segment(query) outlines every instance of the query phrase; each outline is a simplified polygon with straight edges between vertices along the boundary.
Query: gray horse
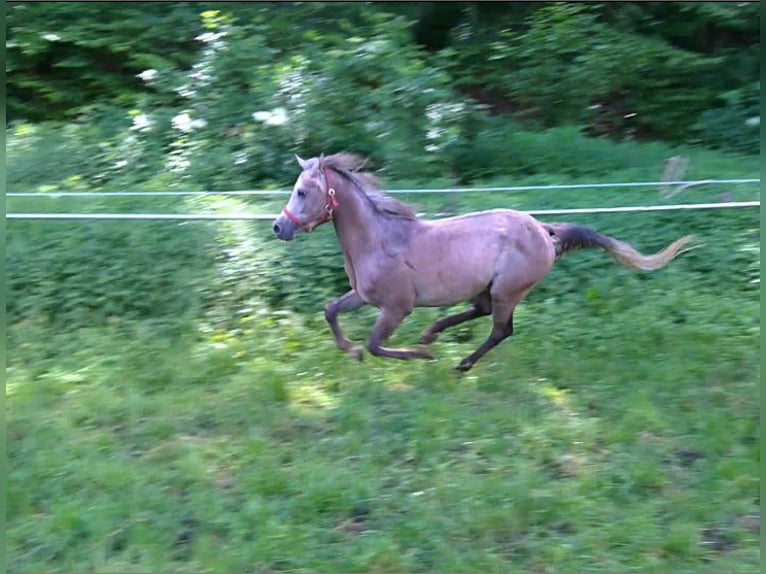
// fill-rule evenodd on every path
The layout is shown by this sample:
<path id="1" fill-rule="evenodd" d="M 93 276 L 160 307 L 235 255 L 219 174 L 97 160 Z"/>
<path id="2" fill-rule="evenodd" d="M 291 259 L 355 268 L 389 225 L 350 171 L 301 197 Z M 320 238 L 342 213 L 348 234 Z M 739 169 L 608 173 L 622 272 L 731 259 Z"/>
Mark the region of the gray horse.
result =
<path id="1" fill-rule="evenodd" d="M 544 224 L 525 213 L 508 209 L 497 209 L 431 221 L 419 219 L 410 207 L 381 192 L 373 176 L 359 171 L 366 161 L 352 154 L 343 153 L 304 160 L 296 156 L 302 170 L 287 204 L 272 226 L 278 239 L 289 241 L 300 231 L 309 232 L 321 224 L 332 221 L 344 255 L 344 266 L 352 289 L 326 306 L 325 314 L 338 348 L 360 360 L 363 352 L 344 336 L 337 319 L 339 313 L 356 310 L 366 304 L 376 306 L 380 312 L 367 345 L 370 354 L 399 359 L 434 358 L 427 346 L 445 329 L 491 313 L 493 325 L 488 339 L 456 367 L 466 372 L 488 351 L 513 333 L 513 314 L 516 307 L 536 285 L 546 277 L 558 257 L 570 250 L 599 247 L 607 251 L 621 264 L 644 271 L 660 269 L 675 258 L 692 237 L 682 237 L 657 254 L 644 256 L 626 243 L 581 226 L 570 224 Z M 438 320 L 422 333 L 419 349 L 393 349 L 382 346 L 401 322 L 417 307 L 449 306 L 463 301 L 472 303 L 468 310 Z"/>

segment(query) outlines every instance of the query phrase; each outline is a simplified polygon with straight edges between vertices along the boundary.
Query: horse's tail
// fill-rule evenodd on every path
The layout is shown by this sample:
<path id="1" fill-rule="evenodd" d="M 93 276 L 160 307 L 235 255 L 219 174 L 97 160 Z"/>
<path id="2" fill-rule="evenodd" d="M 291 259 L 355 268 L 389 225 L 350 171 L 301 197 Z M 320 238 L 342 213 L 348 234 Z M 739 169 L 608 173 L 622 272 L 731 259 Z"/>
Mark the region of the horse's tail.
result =
<path id="1" fill-rule="evenodd" d="M 591 248 L 600 248 L 610 253 L 616 261 L 628 267 L 646 271 L 652 271 L 662 268 L 677 256 L 688 243 L 692 241 L 693 235 L 685 236 L 673 242 L 663 250 L 652 255 L 643 255 L 627 243 L 599 233 L 587 227 L 565 223 L 544 224 L 544 226 L 554 240 L 557 259 L 568 251 Z"/>

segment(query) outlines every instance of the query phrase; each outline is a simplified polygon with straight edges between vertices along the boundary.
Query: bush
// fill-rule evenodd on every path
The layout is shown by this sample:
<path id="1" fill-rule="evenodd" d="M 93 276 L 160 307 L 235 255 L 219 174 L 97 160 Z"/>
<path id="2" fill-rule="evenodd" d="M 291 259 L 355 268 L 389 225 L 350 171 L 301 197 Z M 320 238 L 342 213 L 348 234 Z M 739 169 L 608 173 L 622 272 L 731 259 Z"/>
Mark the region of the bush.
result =
<path id="1" fill-rule="evenodd" d="M 180 2 L 153 4 L 134 2 L 84 4 L 76 2 L 61 2 L 46 4 L 22 2 L 9 2 L 7 8 L 7 59 L 8 119 L 34 121 L 73 119 L 97 104 L 106 103 L 124 108 L 135 104 L 144 94 L 151 93 L 136 75 L 149 68 L 181 70 L 191 65 L 196 49 L 194 38 L 200 30 L 197 8 L 192 3 Z M 153 93 L 157 103 L 171 104 L 177 98 L 173 92 Z"/>
<path id="2" fill-rule="evenodd" d="M 760 81 L 735 90 L 727 91 L 718 98 L 724 104 L 719 107 L 703 112 L 694 127 L 694 131 L 699 135 L 700 143 L 719 149 L 729 149 L 748 154 L 760 154 Z"/>
<path id="3" fill-rule="evenodd" d="M 600 16 L 602 5 L 570 3 L 549 3 L 536 10 L 520 25 L 508 25 L 490 41 L 491 34 L 478 43 L 455 41 L 457 57 L 450 68 L 463 86 L 485 87 L 493 94 L 500 112 L 508 108 L 518 117 L 543 127 L 571 124 L 588 125 L 594 133 L 618 137 L 649 136 L 677 142 L 687 141 L 689 130 L 699 113 L 709 107 L 715 95 L 712 79 L 723 60 L 678 48 L 659 38 L 626 30 L 603 22 Z"/>
<path id="4" fill-rule="evenodd" d="M 96 221 L 83 222 L 33 221 L 22 220 L 8 222 L 6 253 L 8 301 L 7 312 L 9 323 L 32 319 L 71 329 L 80 326 L 102 324 L 115 317 L 159 320 L 193 316 L 203 310 L 208 289 L 214 284 L 214 242 L 209 227 L 172 224 L 166 222 Z M 110 202 L 109 209 L 126 212 L 140 208 L 134 201 Z M 15 211 L 41 210 L 39 203 L 13 201 Z M 173 211 L 180 206 L 155 199 L 154 209 Z M 90 202 L 82 211 L 104 209 L 95 202 Z M 71 203 L 65 209 L 75 209 Z"/>

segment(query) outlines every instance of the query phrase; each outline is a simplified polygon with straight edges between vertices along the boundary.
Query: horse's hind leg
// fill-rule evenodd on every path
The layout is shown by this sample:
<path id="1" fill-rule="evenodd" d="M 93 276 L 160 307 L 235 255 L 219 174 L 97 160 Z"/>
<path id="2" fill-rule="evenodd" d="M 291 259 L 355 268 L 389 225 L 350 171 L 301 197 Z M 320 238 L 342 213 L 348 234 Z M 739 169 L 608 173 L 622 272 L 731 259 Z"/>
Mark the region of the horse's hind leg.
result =
<path id="1" fill-rule="evenodd" d="M 465 371 L 470 370 L 480 358 L 506 338 L 513 334 L 513 313 L 517 305 L 530 292 L 531 286 L 511 296 L 501 299 L 495 294 L 492 299 L 492 313 L 493 325 L 491 333 L 485 342 L 475 351 L 459 363 L 456 370 Z"/>
<path id="2" fill-rule="evenodd" d="M 359 360 L 362 360 L 362 350 L 345 337 L 339 325 L 337 318 L 339 313 L 352 311 L 361 307 L 366 304 L 354 289 L 350 291 L 326 305 L 325 310 L 325 319 L 329 324 L 333 334 L 336 346 L 340 349 Z"/>
<path id="3" fill-rule="evenodd" d="M 396 328 L 409 313 L 410 315 L 411 309 L 403 310 L 398 310 L 390 308 L 382 308 L 374 327 L 367 346 L 369 352 L 375 356 L 392 358 L 406 360 L 419 358 L 432 359 L 433 356 L 428 349 L 393 349 L 382 347 L 383 343 L 389 338 Z"/>
<path id="4" fill-rule="evenodd" d="M 472 300 L 472 307 L 465 311 L 442 318 L 436 321 L 421 334 L 420 343 L 426 345 L 431 343 L 436 339 L 438 334 L 447 329 L 467 321 L 488 315 L 492 312 L 492 306 L 489 289 Z"/>

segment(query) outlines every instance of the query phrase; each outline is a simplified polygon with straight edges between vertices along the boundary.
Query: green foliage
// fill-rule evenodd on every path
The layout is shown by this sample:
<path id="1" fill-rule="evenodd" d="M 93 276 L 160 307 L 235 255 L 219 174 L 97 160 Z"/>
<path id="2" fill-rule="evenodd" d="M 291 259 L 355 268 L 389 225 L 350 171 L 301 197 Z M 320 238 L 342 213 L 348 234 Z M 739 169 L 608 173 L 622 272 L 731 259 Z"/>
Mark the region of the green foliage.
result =
<path id="1" fill-rule="evenodd" d="M 480 81 L 499 91 L 522 109 L 524 115 L 547 126 L 565 123 L 592 124 L 597 132 L 622 135 L 651 134 L 675 141 L 711 102 L 714 92 L 707 85 L 720 61 L 676 48 L 658 39 L 618 30 L 598 20 L 599 7 L 587 4 L 555 3 L 538 9 L 529 17 L 527 29 L 519 32 L 512 29 L 504 30 L 497 41 L 491 43 L 488 62 L 479 68 Z"/>
<path id="2" fill-rule="evenodd" d="M 606 4 L 602 7 L 606 21 L 615 22 L 619 20 L 621 28 L 645 34 L 651 33 L 667 40 L 670 44 L 701 53 L 714 53 L 725 57 L 731 63 L 743 56 L 749 60 L 751 49 L 758 46 L 760 29 L 760 6 L 758 2 L 670 2 L 658 3 L 626 2 L 611 6 Z M 744 77 L 749 79 L 758 76 L 758 62 L 750 61 L 746 67 L 721 67 L 717 85 L 723 86 L 732 81 L 739 83 Z"/>
<path id="3" fill-rule="evenodd" d="M 274 181 L 287 167 L 285 159 L 292 164 L 292 149 L 309 156 L 333 149 L 353 149 L 392 169 L 391 175 L 430 178 L 444 170 L 443 149 L 458 138 L 468 105 L 452 93 L 449 75 L 438 65 L 430 66 L 410 41 L 407 23 L 403 19 L 372 12 L 354 26 L 343 20 L 339 25 L 349 35 L 345 37 L 318 29 L 306 33 L 302 43 L 306 49 L 274 63 L 273 56 L 277 51 L 268 35 L 257 33 L 264 25 L 232 25 L 219 32 L 226 48 L 206 62 L 217 81 L 201 88 L 191 99 L 192 108 L 209 123 L 199 143 L 201 154 L 192 154 L 190 170 L 194 178 L 214 187 L 217 183 L 215 173 L 221 173 L 224 154 L 241 158 L 239 166 L 257 181 Z M 215 148 L 205 145 L 208 137 L 225 143 Z"/>
<path id="4" fill-rule="evenodd" d="M 602 179 L 605 174 L 618 172 L 629 167 L 644 172 L 649 179 L 655 179 L 654 171 L 674 151 L 666 146 L 644 144 L 640 146 L 627 142 L 616 144 L 605 139 L 591 138 L 584 136 L 582 128 L 567 126 L 532 132 L 515 123 L 496 117 L 478 117 L 464 139 L 450 148 L 454 171 L 464 183 L 502 177 L 515 186 L 518 177 L 536 176 L 543 177 L 552 172 L 559 177 L 583 178 L 593 181 Z M 639 148 L 642 155 L 636 159 L 635 154 Z"/>
<path id="5" fill-rule="evenodd" d="M 458 140 L 472 112 L 470 104 L 453 94 L 450 77 L 436 59 L 427 60 L 410 41 L 407 22 L 387 14 L 349 12 L 348 20 L 335 21 L 349 35 L 305 29 L 297 40 L 312 58 L 295 51 L 278 58 L 284 48 L 272 22 L 266 24 L 272 10 L 256 5 L 235 17 L 221 10 L 204 11 L 200 19 L 205 32 L 196 36 L 201 47 L 195 63 L 185 72 L 171 66 L 157 67 L 146 80 L 146 91 L 132 99 L 132 109 L 101 104 L 78 109 L 79 117 L 56 137 L 41 137 L 59 126 L 34 126 L 16 121 L 15 132 L 28 146 L 44 139 L 47 147 L 41 151 L 52 171 L 39 173 L 39 181 L 48 183 L 63 168 L 91 185 L 148 180 L 161 170 L 175 175 L 180 185 L 191 180 L 209 189 L 256 186 L 266 187 L 285 182 L 284 173 L 294 170 L 293 152 L 310 155 L 332 149 L 350 149 L 370 155 L 378 164 L 389 167 L 391 176 L 430 179 L 445 172 L 449 159 L 444 150 Z M 55 167 L 54 157 L 68 147 L 76 151 Z M 153 93 L 174 94 L 170 99 L 155 98 Z M 31 171 L 32 166 L 20 165 L 17 172 Z"/>
<path id="6" fill-rule="evenodd" d="M 6 72 L 8 97 L 8 118 L 35 121 L 75 117 L 99 102 L 107 101 L 124 107 L 134 104 L 144 90 L 141 80 L 135 76 L 147 69 L 156 68 L 178 70 L 190 66 L 195 56 L 194 38 L 199 30 L 196 8 L 192 3 L 148 4 L 137 2 L 82 4 L 78 2 L 47 2 L 41 3 L 9 2 L 7 8 Z M 156 93 L 156 101 L 166 103 L 174 100 L 173 93 Z"/>
<path id="7" fill-rule="evenodd" d="M 701 142 L 712 147 L 735 150 L 746 154 L 757 154 L 760 150 L 760 81 L 743 87 L 723 93 L 719 98 L 723 106 L 703 112 L 695 127 L 699 134 Z"/>
<path id="8" fill-rule="evenodd" d="M 30 318 L 54 325 L 70 328 L 104 323 L 115 317 L 149 319 L 199 313 L 203 308 L 205 287 L 213 278 L 209 271 L 213 265 L 212 246 L 205 229 L 159 222 L 136 225 L 130 222 L 87 222 L 75 225 L 40 221 L 20 221 L 9 224 L 6 249 L 8 302 L 8 321 L 15 322 Z M 39 209 L 40 203 L 14 202 L 12 208 L 22 210 Z M 129 212 L 131 207 L 127 202 L 111 201 L 107 208 Z M 159 201 L 154 203 L 154 209 L 175 211 L 179 208 Z M 108 206 L 91 203 L 83 211 L 94 211 Z M 177 289 L 179 285 L 186 286 L 180 293 Z"/>
<path id="9" fill-rule="evenodd" d="M 151 189 L 151 180 L 164 170 L 164 161 L 169 138 L 158 132 L 157 137 L 148 138 L 131 126 L 135 112 L 112 108 L 104 108 L 89 113 L 80 121 L 61 124 L 50 122 L 40 124 L 18 123 L 7 131 L 8 170 L 6 180 L 9 188 L 18 191 L 51 191 L 55 189 L 90 190 L 109 185 L 117 186 L 121 183 L 133 185 L 143 182 Z M 159 124 L 170 124 L 169 112 L 159 111 L 153 117 Z M 171 178 L 166 178 L 165 184 L 171 183 Z"/>
<path id="10" fill-rule="evenodd" d="M 499 114 L 512 114 L 534 124 L 546 126 L 574 123 L 588 126 L 590 133 L 608 135 L 620 139 L 627 137 L 656 137 L 675 142 L 691 141 L 692 125 L 709 109 L 715 106 L 715 98 L 725 89 L 743 86 L 758 79 L 758 29 L 753 30 L 753 5 L 713 3 L 698 6 L 681 2 L 656 4 L 624 2 L 596 4 L 541 3 L 525 14 L 525 7 L 494 14 L 494 20 L 483 19 L 478 12 L 454 28 L 452 44 L 445 50 L 452 56 L 449 68 L 462 90 L 479 98 Z M 710 15 L 719 11 L 728 15 L 719 22 Z"/>
<path id="11" fill-rule="evenodd" d="M 275 181 L 271 169 L 290 148 L 355 148 L 389 165 L 405 166 L 423 155 L 422 178 L 434 178 L 446 164 L 442 153 L 452 142 L 459 142 L 476 114 L 465 93 L 501 114 L 548 126 L 572 123 L 589 126 L 590 132 L 616 137 L 656 137 L 676 142 L 695 141 L 751 153 L 756 143 L 752 137 L 739 138 L 724 127 L 743 112 L 730 106 L 711 112 L 723 92 L 745 90 L 759 78 L 759 35 L 756 3 L 526 3 L 398 6 L 386 3 L 168 3 L 148 6 L 130 2 L 89 6 L 70 2 L 46 4 L 16 2 L 9 4 L 7 58 L 9 117 L 13 122 L 72 119 L 87 123 L 98 122 L 103 107 L 132 108 L 154 122 L 152 142 L 171 146 L 176 158 L 195 157 L 196 178 L 216 187 L 227 181 L 222 172 L 242 183 Z M 207 122 L 207 130 L 196 128 L 197 144 L 168 128 L 170 119 L 182 113 Z M 269 123 L 270 111 L 285 109 L 281 127 Z M 253 113 L 262 114 L 254 126 Z"/>

